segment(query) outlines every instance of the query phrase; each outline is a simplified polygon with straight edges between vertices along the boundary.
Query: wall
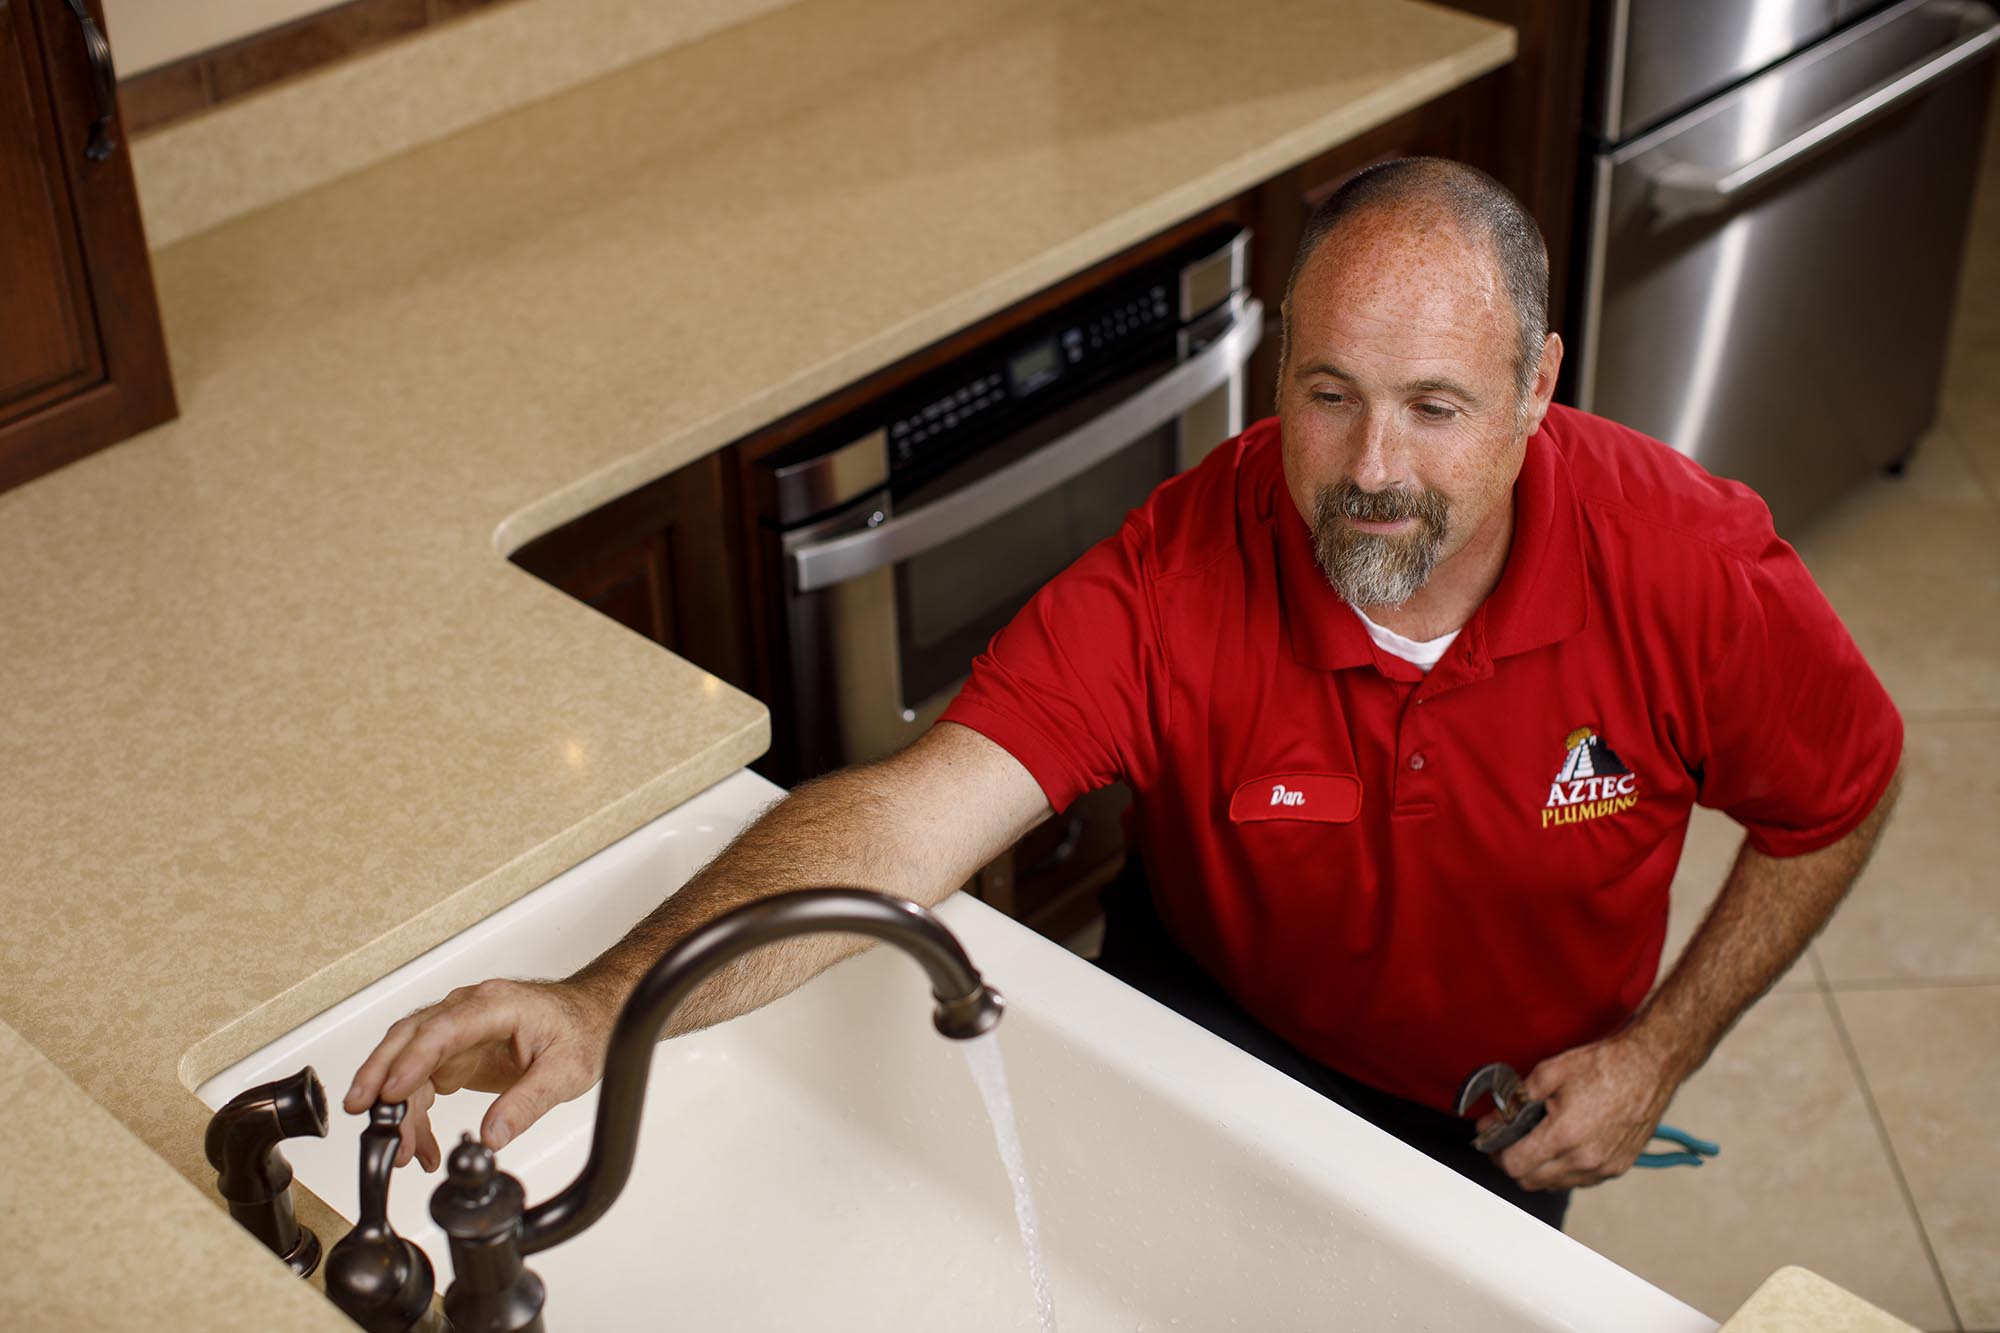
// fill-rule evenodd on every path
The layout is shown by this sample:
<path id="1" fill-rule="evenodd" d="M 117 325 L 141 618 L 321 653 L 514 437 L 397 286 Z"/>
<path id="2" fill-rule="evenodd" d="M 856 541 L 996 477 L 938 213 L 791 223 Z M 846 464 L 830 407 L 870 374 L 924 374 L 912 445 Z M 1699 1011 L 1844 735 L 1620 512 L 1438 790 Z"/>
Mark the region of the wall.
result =
<path id="1" fill-rule="evenodd" d="M 327 0 L 102 0 L 114 57 L 121 75 L 128 76 L 290 21 L 327 6 Z"/>

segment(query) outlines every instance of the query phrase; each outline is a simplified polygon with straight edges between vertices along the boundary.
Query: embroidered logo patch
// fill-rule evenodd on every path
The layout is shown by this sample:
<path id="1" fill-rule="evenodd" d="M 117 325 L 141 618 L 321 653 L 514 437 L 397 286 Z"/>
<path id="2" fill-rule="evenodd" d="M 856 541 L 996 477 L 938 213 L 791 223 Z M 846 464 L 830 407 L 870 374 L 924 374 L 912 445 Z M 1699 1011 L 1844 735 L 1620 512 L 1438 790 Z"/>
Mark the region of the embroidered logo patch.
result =
<path id="1" fill-rule="evenodd" d="M 1551 785 L 1542 816 L 1543 829 L 1615 815 L 1635 806 L 1640 798 L 1638 778 L 1591 726 L 1579 726 L 1565 738 L 1565 758 Z"/>
<path id="2" fill-rule="evenodd" d="M 1305 773 L 1281 773 L 1253 779 L 1238 786 L 1232 798 L 1229 814 L 1233 822 L 1253 822 L 1269 820 L 1297 820 L 1332 823 L 1352 822 L 1358 815 L 1362 792 L 1358 778 L 1347 774 Z"/>

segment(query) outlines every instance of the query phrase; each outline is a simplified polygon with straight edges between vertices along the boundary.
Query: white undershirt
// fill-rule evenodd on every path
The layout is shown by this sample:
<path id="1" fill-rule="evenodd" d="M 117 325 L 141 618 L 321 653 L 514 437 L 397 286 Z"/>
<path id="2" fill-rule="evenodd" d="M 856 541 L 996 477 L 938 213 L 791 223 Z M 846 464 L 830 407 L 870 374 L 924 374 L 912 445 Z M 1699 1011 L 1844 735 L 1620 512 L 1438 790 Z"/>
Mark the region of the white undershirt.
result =
<path id="1" fill-rule="evenodd" d="M 1374 644 L 1388 654 L 1410 663 L 1427 673 L 1441 659 L 1460 632 L 1456 629 L 1436 638 L 1425 641 L 1415 641 L 1374 622 L 1357 608 L 1353 608 Z"/>

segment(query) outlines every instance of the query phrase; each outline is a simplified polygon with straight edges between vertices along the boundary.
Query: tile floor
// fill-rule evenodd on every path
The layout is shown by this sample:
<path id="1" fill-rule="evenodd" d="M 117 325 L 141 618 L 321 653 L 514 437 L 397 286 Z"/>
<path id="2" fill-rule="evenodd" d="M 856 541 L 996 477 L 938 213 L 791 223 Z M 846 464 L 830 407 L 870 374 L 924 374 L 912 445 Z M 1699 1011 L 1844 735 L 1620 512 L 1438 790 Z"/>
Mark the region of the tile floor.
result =
<path id="1" fill-rule="evenodd" d="M 2000 1330 L 2000 950 L 2000 107 L 1989 132 L 1939 420 L 1903 478 L 1874 481 L 1800 535 L 1798 547 L 1905 714 L 1905 795 L 1871 866 L 1809 955 L 1748 1016 L 1674 1101 L 1670 1121 L 1725 1144 L 1724 1155 L 1700 1171 L 1640 1172 L 1577 1196 L 1567 1229 L 1577 1238 L 1720 1320 L 1781 1264 L 1802 1263 L 1924 1330 Z M 1687 937 L 1729 865 L 1737 833 L 1724 817 L 1697 818 L 1675 887 L 1673 950 Z"/>

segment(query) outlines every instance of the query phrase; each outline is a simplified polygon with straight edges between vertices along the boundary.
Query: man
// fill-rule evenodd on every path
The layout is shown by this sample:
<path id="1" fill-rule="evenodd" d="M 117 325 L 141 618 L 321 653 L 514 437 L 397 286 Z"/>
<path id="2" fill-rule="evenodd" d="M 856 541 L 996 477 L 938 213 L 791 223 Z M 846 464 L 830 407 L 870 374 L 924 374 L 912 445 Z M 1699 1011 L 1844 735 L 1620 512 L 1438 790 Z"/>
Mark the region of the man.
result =
<path id="1" fill-rule="evenodd" d="M 1046 587 L 993 644 L 940 724 L 898 756 L 802 786 L 607 954 L 564 983 L 485 982 L 396 1024 L 357 1074 L 347 1107 L 474 1086 L 503 1090 L 481 1129 L 493 1147 L 595 1081 L 616 1008 L 647 966 L 687 930 L 740 902 L 791 886 L 866 885 L 933 904 L 1051 811 L 1114 779 L 1133 786 L 1137 851 L 1152 875 L 1111 896 L 1106 965 L 1249 1049 L 1559 1227 L 1569 1190 L 1627 1170 L 1679 1085 L 1823 924 L 1864 862 L 1893 796 L 1902 728 L 1883 690 L 1757 499 L 1638 434 L 1551 403 L 1563 346 L 1546 328 L 1547 259 L 1535 225 L 1497 183 L 1458 164 L 1416 159 L 1370 169 L 1341 188 L 1310 221 L 1285 297 L 1279 412 L 1157 491 L 1123 528 Z M 1706 921 L 1656 991 L 1671 879 L 1694 802 L 1728 810 L 1749 836 Z M 1542 1126 L 1490 1162 L 1449 1108 L 1460 1080 L 1494 1059 L 1514 1064 L 1550 1110 Z M 789 942 L 710 984 L 679 1018 L 688 1031 L 775 999 L 857 946 L 826 938 Z M 419 1114 L 404 1149 L 434 1168 L 439 1149 Z"/>

